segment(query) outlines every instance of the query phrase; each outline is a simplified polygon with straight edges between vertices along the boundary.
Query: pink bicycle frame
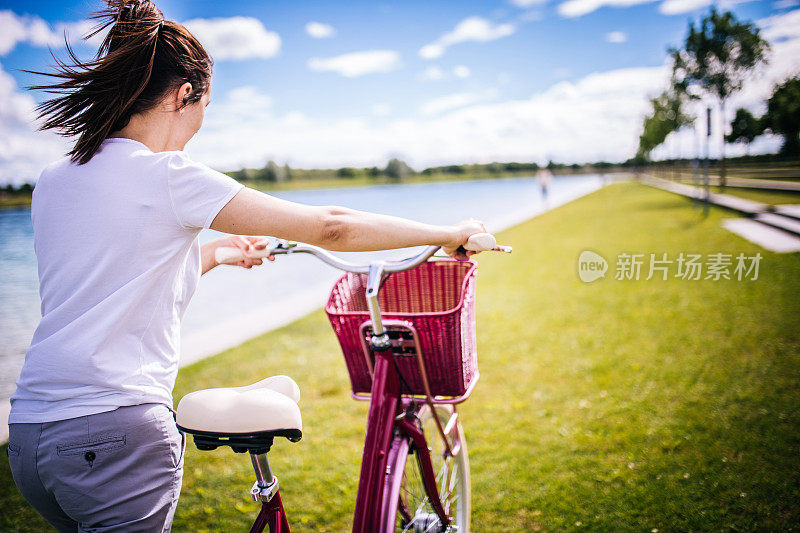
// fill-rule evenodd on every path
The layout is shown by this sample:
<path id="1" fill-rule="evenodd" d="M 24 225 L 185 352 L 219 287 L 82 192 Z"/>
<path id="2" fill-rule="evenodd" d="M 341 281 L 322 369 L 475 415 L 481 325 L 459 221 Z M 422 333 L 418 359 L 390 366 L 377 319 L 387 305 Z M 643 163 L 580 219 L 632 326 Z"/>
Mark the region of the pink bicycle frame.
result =
<path id="1" fill-rule="evenodd" d="M 429 496 L 431 505 L 444 526 L 451 522 L 442 506 L 435 480 L 435 474 L 427 444 L 423 433 L 418 427 L 406 418 L 401 416 L 402 410 L 398 375 L 394 366 L 392 349 L 388 348 L 375 352 L 374 374 L 360 478 L 357 495 L 353 528 L 353 533 L 389 532 L 394 530 L 394 516 L 384 516 L 384 510 L 388 507 L 389 499 L 398 495 L 384 494 L 388 460 L 393 451 L 392 444 L 395 427 L 404 439 L 409 439 L 416 448 L 422 470 L 422 478 Z"/>
<path id="2" fill-rule="evenodd" d="M 263 502 L 259 513 L 253 525 L 250 530 L 250 533 L 262 533 L 267 526 L 270 533 L 289 533 L 290 529 L 280 496 L 277 491 L 270 501 Z"/>

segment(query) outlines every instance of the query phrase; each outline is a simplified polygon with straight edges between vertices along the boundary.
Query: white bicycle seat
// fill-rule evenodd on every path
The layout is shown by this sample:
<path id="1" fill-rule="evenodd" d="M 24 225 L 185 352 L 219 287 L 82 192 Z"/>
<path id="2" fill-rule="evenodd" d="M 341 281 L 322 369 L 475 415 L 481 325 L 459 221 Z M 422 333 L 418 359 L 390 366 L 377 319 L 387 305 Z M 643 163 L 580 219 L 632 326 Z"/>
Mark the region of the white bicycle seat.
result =
<path id="1" fill-rule="evenodd" d="M 218 388 L 199 390 L 188 394 L 180 400 L 177 410 L 177 425 L 187 432 L 196 432 L 237 435 L 290 430 L 302 431 L 302 423 L 300 410 L 297 404 L 300 398 L 299 388 L 293 379 L 284 375 L 270 377 L 247 386 Z"/>

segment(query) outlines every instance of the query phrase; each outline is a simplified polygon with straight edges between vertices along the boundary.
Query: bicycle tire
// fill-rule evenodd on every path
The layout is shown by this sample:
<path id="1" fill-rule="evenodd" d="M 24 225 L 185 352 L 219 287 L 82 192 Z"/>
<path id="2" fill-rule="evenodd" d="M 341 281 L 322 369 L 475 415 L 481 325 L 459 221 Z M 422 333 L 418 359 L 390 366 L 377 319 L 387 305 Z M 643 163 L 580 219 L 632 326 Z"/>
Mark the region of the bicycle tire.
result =
<path id="1" fill-rule="evenodd" d="M 433 509 L 422 481 L 422 474 L 416 455 L 406 438 L 398 435 L 393 442 L 390 453 L 384 490 L 384 518 L 382 522 L 385 532 L 438 532 L 442 531 L 464 533 L 470 530 L 470 479 L 468 453 L 461 423 L 456 422 L 455 436 L 451 444 L 461 443 L 459 451 L 455 456 L 444 459 L 445 446 L 428 406 L 424 404 L 417 416 L 429 447 L 436 477 L 436 484 L 445 510 L 453 520 L 446 530 L 442 530 L 440 519 Z M 436 413 L 444 428 L 452 412 L 452 407 L 440 405 L 436 407 Z M 448 489 L 443 484 L 448 469 L 452 470 Z"/>

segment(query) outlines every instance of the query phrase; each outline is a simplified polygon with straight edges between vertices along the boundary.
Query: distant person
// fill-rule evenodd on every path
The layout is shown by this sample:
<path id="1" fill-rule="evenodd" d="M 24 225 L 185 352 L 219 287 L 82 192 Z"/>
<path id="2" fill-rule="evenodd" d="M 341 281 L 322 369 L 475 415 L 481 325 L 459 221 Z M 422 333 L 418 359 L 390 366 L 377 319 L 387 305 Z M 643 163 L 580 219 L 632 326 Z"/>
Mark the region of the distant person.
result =
<path id="1" fill-rule="evenodd" d="M 537 180 L 539 184 L 541 191 L 542 198 L 546 200 L 548 196 L 548 189 L 553 176 L 551 171 L 546 167 L 539 169 L 536 175 Z"/>
<path id="2" fill-rule="evenodd" d="M 110 29 L 95 60 L 59 65 L 55 85 L 42 87 L 58 94 L 41 106 L 44 128 L 78 138 L 68 156 L 46 167 L 33 192 L 31 213 L 40 284 L 42 318 L 34 334 L 10 405 L 8 455 L 14 482 L 28 503 L 59 531 L 169 532 L 181 487 L 185 441 L 173 418 L 173 388 L 178 370 L 181 320 L 202 274 L 216 267 L 215 250 L 221 246 L 238 246 L 246 258 L 237 265 L 248 268 L 262 263 L 251 252 L 265 246 L 258 238 L 240 235 L 269 235 L 308 243 L 339 251 L 364 251 L 436 244 L 459 260 L 470 255 L 457 250 L 473 234 L 486 231 L 476 220 L 443 227 L 338 207 L 305 206 L 266 195 L 190 159 L 182 149 L 202 125 L 211 90 L 212 60 L 198 40 L 181 24 L 166 19 L 151 1 L 111 1 L 97 16 Z M 201 245 L 198 236 L 204 227 L 232 234 Z"/>

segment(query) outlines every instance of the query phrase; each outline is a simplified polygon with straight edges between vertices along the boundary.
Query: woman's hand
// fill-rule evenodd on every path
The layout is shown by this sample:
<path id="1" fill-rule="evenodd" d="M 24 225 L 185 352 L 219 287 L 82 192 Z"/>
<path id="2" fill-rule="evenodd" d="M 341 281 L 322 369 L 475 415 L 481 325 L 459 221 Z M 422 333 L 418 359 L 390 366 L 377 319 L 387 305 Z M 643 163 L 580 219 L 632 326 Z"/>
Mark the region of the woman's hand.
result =
<path id="1" fill-rule="evenodd" d="M 479 252 L 465 250 L 461 248 L 473 234 L 479 233 L 483 233 L 487 231 L 483 222 L 478 221 L 474 219 L 468 219 L 453 226 L 453 235 L 451 240 L 442 246 L 443 251 L 457 260 L 464 261 L 468 260 L 472 256 Z"/>
<path id="2" fill-rule="evenodd" d="M 249 269 L 256 265 L 261 265 L 263 262 L 262 258 L 252 257 L 253 252 L 266 248 L 268 241 L 261 237 L 255 236 L 232 235 L 209 242 L 202 246 L 201 254 L 203 267 L 201 273 L 205 273 L 209 270 L 219 265 L 215 258 L 215 252 L 218 247 L 234 247 L 240 249 L 245 257 L 243 260 L 232 264 L 233 265 Z M 270 261 L 276 260 L 273 254 L 266 258 Z"/>

